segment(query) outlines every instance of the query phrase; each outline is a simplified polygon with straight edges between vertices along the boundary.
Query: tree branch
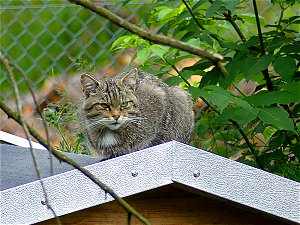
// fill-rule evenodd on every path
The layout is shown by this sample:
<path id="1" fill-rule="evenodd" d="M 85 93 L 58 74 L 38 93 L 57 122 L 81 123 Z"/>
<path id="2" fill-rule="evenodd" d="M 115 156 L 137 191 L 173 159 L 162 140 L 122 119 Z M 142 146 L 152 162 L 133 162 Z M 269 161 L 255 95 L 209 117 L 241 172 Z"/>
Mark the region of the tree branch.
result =
<path id="1" fill-rule="evenodd" d="M 18 65 L 7 59 L 6 59 L 10 66 L 14 67 L 22 76 L 25 81 L 28 88 L 30 92 L 33 99 L 35 105 L 38 106 L 38 104 L 32 87 L 29 81 L 28 77 L 22 69 Z M 41 119 L 43 124 L 46 136 L 46 138 L 48 146 L 50 146 L 50 141 L 48 128 L 43 116 L 40 110 L 39 109 L 37 106 L 36 111 Z M 53 162 L 52 157 L 51 150 L 49 150 L 50 166 L 50 174 L 53 174 Z M 0 57 L 4 58 L 3 57 L 2 53 L 0 53 Z"/>
<path id="2" fill-rule="evenodd" d="M 48 146 L 47 141 L 39 135 L 39 132 L 34 129 L 25 122 L 25 123 L 28 128 L 30 134 L 41 144 L 48 149 L 50 149 L 52 153 L 57 159 L 66 163 L 72 166 L 81 172 L 86 176 L 104 191 L 112 196 L 127 212 L 133 215 L 146 225 L 150 225 L 150 222 L 140 214 L 133 208 L 124 200 L 120 197 L 110 188 L 103 183 L 96 177 L 86 169 L 79 164 L 75 161 L 69 158 L 60 152 L 56 150 L 53 146 Z M 8 117 L 13 119 L 20 124 L 21 124 L 21 120 L 20 115 L 12 110 L 4 101 L 0 96 L 0 107 L 8 116 Z"/>
<path id="3" fill-rule="evenodd" d="M 255 153 L 255 149 L 253 147 L 244 131 L 242 129 L 240 125 L 235 121 L 231 119 L 227 120 L 237 129 L 245 141 L 252 154 L 254 157 L 258 167 L 261 169 L 263 169 L 263 167 L 256 155 Z M 218 114 L 219 115 L 221 115 L 221 112 L 207 101 L 205 98 L 201 97 L 201 98 L 208 106 L 212 108 L 212 110 Z"/>
<path id="4" fill-rule="evenodd" d="M 182 0 L 182 1 L 184 4 L 186 8 L 192 17 L 195 22 L 201 30 L 203 30 L 207 31 L 201 23 L 200 25 L 200 23 L 197 19 L 192 10 L 191 10 L 189 6 L 185 0 Z M 215 39 L 215 40 L 219 42 L 219 40 L 218 36 L 208 31 L 210 36 Z"/>
<path id="5" fill-rule="evenodd" d="M 11 68 L 8 60 L 1 54 L 0 55 L 0 59 L 5 68 L 12 83 L 13 89 L 16 99 L 16 101 L 17 111 L 19 115 L 19 121 L 25 133 L 27 139 L 29 143 L 31 156 L 33 160 L 34 167 L 38 178 L 40 182 L 44 195 L 45 201 L 47 207 L 52 213 L 56 219 L 57 223 L 60 225 L 61 223 L 57 215 L 54 210 L 50 204 L 48 196 L 42 177 L 37 160 L 34 149 L 33 149 L 31 140 L 29 132 L 28 126 L 25 122 L 22 109 L 22 103 L 21 99 L 16 80 Z"/>
<path id="6" fill-rule="evenodd" d="M 235 121 L 231 119 L 228 120 L 236 127 L 236 128 L 240 133 L 246 142 L 247 145 L 255 159 L 255 161 L 257 165 L 260 169 L 263 169 L 263 167 L 258 158 L 257 157 L 256 153 L 255 155 L 255 150 L 249 140 L 247 136 L 239 124 Z"/>
<path id="7" fill-rule="evenodd" d="M 211 53 L 206 50 L 196 47 L 190 45 L 164 35 L 157 35 L 145 30 L 138 27 L 130 23 L 118 16 L 101 6 L 97 5 L 97 6 L 92 2 L 88 0 L 68 0 L 71 2 L 82 6 L 88 9 L 109 20 L 115 24 L 145 39 L 155 43 L 172 47 L 207 59 L 213 62 L 223 76 L 227 76 L 227 72 L 225 68 L 220 62 L 224 57 L 217 53 Z"/>
<path id="8" fill-rule="evenodd" d="M 167 59 L 164 59 L 166 63 L 167 62 L 171 67 L 172 68 L 173 68 L 179 77 L 190 87 L 191 85 L 188 80 L 183 77 L 180 72 L 177 68 L 175 64 L 170 63 Z"/>
<path id="9" fill-rule="evenodd" d="M 241 39 L 243 43 L 244 41 L 245 43 L 246 39 L 245 36 L 243 34 L 240 29 L 237 25 L 233 18 L 232 19 L 231 13 L 228 9 L 228 12 L 227 13 L 223 13 L 223 14 L 225 18 L 233 27 Z"/>
<path id="10" fill-rule="evenodd" d="M 265 49 L 262 34 L 259 18 L 258 11 L 256 3 L 256 0 L 253 0 L 253 4 L 255 15 L 257 27 L 259 40 L 260 42 L 260 46 L 262 55 L 265 55 L 266 52 Z M 273 85 L 269 75 L 268 69 L 264 69 L 263 71 L 262 69 L 262 73 L 266 81 L 266 84 L 269 91 L 272 91 L 273 89 Z"/>

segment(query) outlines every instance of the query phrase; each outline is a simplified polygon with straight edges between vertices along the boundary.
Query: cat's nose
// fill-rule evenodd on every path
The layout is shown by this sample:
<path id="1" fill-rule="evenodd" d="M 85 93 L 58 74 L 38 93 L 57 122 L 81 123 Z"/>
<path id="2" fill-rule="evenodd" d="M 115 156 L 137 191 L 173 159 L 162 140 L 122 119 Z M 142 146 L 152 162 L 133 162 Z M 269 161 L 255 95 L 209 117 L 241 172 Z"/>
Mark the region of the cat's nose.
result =
<path id="1" fill-rule="evenodd" d="M 112 117 L 117 121 L 120 117 L 120 115 L 113 115 Z"/>

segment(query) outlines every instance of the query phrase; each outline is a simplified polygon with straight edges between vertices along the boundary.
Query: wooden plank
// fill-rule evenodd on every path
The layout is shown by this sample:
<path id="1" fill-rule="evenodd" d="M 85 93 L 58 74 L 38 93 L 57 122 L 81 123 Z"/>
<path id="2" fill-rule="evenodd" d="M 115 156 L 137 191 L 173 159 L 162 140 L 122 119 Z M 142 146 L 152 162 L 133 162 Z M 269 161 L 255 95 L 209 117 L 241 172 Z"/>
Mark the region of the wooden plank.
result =
<path id="1" fill-rule="evenodd" d="M 125 199 L 136 209 L 143 214 L 146 218 L 150 220 L 153 225 L 255 225 L 284 225 L 287 224 L 269 217 L 244 210 L 217 200 L 212 199 L 194 194 L 171 186 L 167 186 L 129 197 Z M 126 224 L 127 214 L 116 202 L 111 202 L 67 215 L 62 217 L 61 218 L 62 223 L 66 225 L 107 225 Z M 52 219 L 48 221 L 39 223 L 36 225 L 56 225 L 56 221 Z M 140 225 L 141 223 L 135 219 L 133 219 L 131 225 Z"/>

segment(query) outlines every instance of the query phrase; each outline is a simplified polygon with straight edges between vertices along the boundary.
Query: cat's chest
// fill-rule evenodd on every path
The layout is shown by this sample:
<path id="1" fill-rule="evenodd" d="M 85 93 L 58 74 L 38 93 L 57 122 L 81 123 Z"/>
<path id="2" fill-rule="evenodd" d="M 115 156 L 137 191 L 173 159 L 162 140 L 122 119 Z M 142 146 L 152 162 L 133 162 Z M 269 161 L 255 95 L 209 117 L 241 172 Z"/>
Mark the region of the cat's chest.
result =
<path id="1" fill-rule="evenodd" d="M 110 131 L 106 131 L 106 132 L 102 134 L 101 138 L 99 140 L 100 143 L 99 144 L 101 147 L 108 148 L 112 147 L 118 144 L 119 142 L 118 138 L 114 132 Z"/>

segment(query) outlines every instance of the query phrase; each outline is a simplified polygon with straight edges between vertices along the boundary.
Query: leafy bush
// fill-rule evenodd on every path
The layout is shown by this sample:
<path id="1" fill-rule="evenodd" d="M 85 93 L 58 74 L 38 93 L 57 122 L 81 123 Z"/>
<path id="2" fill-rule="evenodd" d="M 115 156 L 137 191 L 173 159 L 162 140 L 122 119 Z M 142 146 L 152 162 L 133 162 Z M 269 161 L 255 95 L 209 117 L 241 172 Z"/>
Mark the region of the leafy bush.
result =
<path id="1" fill-rule="evenodd" d="M 61 98 L 58 102 L 51 104 L 43 110 L 43 116 L 47 124 L 50 128 L 54 128 L 58 132 L 60 139 L 59 145 L 55 147 L 57 150 L 76 153 L 83 154 L 92 155 L 88 149 L 84 144 L 84 138 L 83 134 L 79 130 L 77 125 L 78 123 L 78 115 L 76 103 L 71 101 L 67 94 L 59 90 Z"/>
<path id="2" fill-rule="evenodd" d="M 300 180 L 300 143 L 299 139 L 300 89 L 299 55 L 300 51 L 299 28 L 300 18 L 295 12 L 299 7 L 299 1 L 291 0 L 271 0 L 272 5 L 279 13 L 279 19 L 271 13 L 268 19 L 258 15 L 255 0 L 253 5 L 241 0 L 221 0 L 215 1 L 197 0 L 184 0 L 179 4 L 169 0 L 155 1 L 156 7 L 144 15 L 143 22 L 150 29 L 175 38 L 192 45 L 222 54 L 225 58 L 223 62 L 228 72 L 227 76 L 223 77 L 210 61 L 198 58 L 193 55 L 178 50 L 148 42 L 135 35 L 127 34 L 120 37 L 114 42 L 112 48 L 116 50 L 131 48 L 138 48 L 133 60 L 138 58 L 142 64 L 139 68 L 161 77 L 165 74 L 171 75 L 164 81 L 171 85 L 179 85 L 188 90 L 196 102 L 204 101 L 204 105 L 196 110 L 195 136 L 193 138 L 193 144 L 198 147 L 206 149 L 214 153 L 252 165 L 295 180 Z M 196 62 L 181 69 L 177 66 L 184 60 Z M 253 8 L 254 13 L 243 13 L 244 8 L 249 6 Z M 251 91 L 246 92 L 244 87 L 248 84 L 254 85 Z M 193 79 L 194 75 L 201 75 L 201 80 Z M 172 75 L 171 71 L 175 71 L 177 75 Z"/>

